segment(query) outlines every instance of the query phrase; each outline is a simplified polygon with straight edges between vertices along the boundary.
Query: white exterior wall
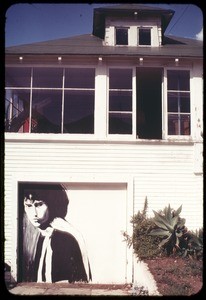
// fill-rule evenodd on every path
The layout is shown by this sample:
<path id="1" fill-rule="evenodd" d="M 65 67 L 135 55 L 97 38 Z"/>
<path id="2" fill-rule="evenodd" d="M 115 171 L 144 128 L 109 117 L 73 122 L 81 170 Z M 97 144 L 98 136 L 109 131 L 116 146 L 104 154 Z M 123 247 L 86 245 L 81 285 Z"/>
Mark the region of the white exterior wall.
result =
<path id="1" fill-rule="evenodd" d="M 148 27 L 152 29 L 151 32 L 151 43 L 150 47 L 157 47 L 161 46 L 162 41 L 161 40 L 161 23 L 159 19 L 157 18 L 146 20 L 139 20 L 134 18 L 133 22 L 130 19 L 122 18 L 122 20 L 117 19 L 113 18 L 109 19 L 109 18 L 106 19 L 105 36 L 105 45 L 111 46 L 115 46 L 115 27 L 126 27 L 129 29 L 128 32 L 128 45 L 131 46 L 137 46 L 138 44 L 138 28 L 143 26 L 147 28 Z"/>
<path id="2" fill-rule="evenodd" d="M 186 218 L 186 225 L 190 229 L 194 230 L 203 226 L 203 184 L 201 174 L 194 174 L 194 153 L 195 148 L 193 143 L 188 144 L 184 143 L 150 142 L 134 142 L 129 144 L 118 142 L 112 143 L 98 142 L 94 142 L 50 141 L 41 142 L 35 141 L 18 140 L 14 141 L 7 141 L 5 145 L 5 257 L 5 261 L 11 263 L 13 277 L 16 277 L 17 225 L 18 220 L 17 213 L 18 209 L 17 204 L 17 185 L 18 181 L 52 181 L 69 183 L 72 182 L 116 182 L 120 181 L 125 182 L 130 182 L 131 187 L 128 195 L 130 206 L 134 206 L 134 213 L 143 208 L 145 198 L 147 195 L 149 207 L 148 215 L 153 215 L 152 210 L 157 210 L 162 209 L 169 204 L 176 210 L 182 204 L 183 207 L 181 216 Z M 128 211 L 128 224 L 132 215 L 132 207 Z M 130 227 L 128 232 L 132 233 Z"/>

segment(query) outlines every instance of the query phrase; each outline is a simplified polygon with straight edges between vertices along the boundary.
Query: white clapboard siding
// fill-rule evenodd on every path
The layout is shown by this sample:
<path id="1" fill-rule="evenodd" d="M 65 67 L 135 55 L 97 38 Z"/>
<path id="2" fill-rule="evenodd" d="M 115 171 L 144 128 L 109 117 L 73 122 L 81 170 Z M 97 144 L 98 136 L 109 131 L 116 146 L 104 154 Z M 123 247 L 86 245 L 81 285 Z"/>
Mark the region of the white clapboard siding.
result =
<path id="1" fill-rule="evenodd" d="M 5 247 L 5 260 L 10 262 L 12 253 L 12 240 L 16 235 L 12 232 L 13 222 L 17 221 L 12 214 L 12 208 L 17 197 L 14 200 L 13 189 L 13 179 L 18 173 L 25 174 L 28 181 L 33 174 L 39 174 L 46 180 L 48 174 L 61 174 L 65 175 L 65 182 L 70 175 L 75 174 L 113 176 L 114 180 L 119 174 L 132 177 L 133 183 L 133 191 L 134 213 L 142 209 L 146 196 L 149 204 L 148 214 L 153 215 L 152 210 L 159 210 L 170 204 L 172 208 L 176 209 L 182 204 L 183 207 L 181 216 L 186 218 L 186 223 L 189 228 L 193 230 L 202 227 L 203 217 L 203 185 L 202 176 L 194 174 L 194 146 L 192 143 L 188 144 L 174 143 L 132 143 L 128 144 L 124 143 L 97 143 L 93 142 L 87 143 L 76 143 L 68 141 L 55 143 L 56 142 L 18 141 L 7 141 L 5 144 Z"/>

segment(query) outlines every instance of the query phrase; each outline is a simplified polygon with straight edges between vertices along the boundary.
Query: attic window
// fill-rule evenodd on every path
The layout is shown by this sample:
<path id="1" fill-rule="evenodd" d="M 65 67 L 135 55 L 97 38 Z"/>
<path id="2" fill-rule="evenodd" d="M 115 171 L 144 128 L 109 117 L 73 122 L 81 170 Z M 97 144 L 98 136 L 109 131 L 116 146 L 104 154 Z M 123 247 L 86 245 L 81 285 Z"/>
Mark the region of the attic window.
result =
<path id="1" fill-rule="evenodd" d="M 139 45 L 151 45 L 151 28 L 139 28 Z"/>
<path id="2" fill-rule="evenodd" d="M 128 45 L 128 28 L 116 28 L 116 45 Z"/>

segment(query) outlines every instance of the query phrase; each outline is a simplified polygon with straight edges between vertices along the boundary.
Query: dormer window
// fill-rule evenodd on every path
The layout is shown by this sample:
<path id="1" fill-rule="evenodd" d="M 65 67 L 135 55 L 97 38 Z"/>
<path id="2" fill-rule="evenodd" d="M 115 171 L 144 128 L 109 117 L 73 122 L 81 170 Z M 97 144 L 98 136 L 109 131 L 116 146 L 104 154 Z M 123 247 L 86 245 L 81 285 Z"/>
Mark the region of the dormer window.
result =
<path id="1" fill-rule="evenodd" d="M 139 36 L 138 41 L 139 41 L 139 45 L 143 45 L 141 46 L 147 45 L 151 45 L 151 28 L 141 28 L 143 27 L 139 28 L 138 32 Z"/>
<path id="2" fill-rule="evenodd" d="M 116 28 L 116 45 L 128 45 L 128 28 L 123 27 L 125 28 L 119 27 L 121 28 Z"/>

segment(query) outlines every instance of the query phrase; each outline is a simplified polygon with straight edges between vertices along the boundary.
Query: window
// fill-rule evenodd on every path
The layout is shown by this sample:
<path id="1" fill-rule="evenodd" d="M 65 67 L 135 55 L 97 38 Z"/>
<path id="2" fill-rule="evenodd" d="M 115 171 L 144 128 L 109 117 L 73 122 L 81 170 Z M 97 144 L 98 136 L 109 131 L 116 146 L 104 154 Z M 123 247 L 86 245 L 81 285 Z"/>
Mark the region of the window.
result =
<path id="1" fill-rule="evenodd" d="M 33 75 L 32 73 L 33 84 L 31 92 L 32 98 L 31 104 L 32 108 L 31 119 L 32 120 L 31 127 L 31 133 L 61 133 L 61 122 L 62 100 L 62 92 L 63 72 L 63 68 L 33 68 Z"/>
<path id="2" fill-rule="evenodd" d="M 168 135 L 190 135 L 191 130 L 190 127 L 191 120 L 190 105 L 190 76 L 189 71 L 184 70 L 168 70 L 167 73 L 168 82 L 167 87 L 167 91 L 168 123 Z"/>
<path id="3" fill-rule="evenodd" d="M 7 68 L 6 67 L 5 78 L 6 89 L 5 94 L 5 131 L 14 132 L 28 132 L 29 128 L 30 101 L 31 72 L 31 68 L 18 68 L 11 67 Z"/>
<path id="4" fill-rule="evenodd" d="M 6 90 L 5 113 L 5 131 L 16 132 L 28 132 L 28 121 L 30 106 L 30 95 L 29 90 L 13 89 L 9 90 Z"/>
<path id="5" fill-rule="evenodd" d="M 95 69 L 93 68 L 43 68 L 12 68 L 8 67 L 6 70 L 6 99 L 5 131 L 10 132 L 52 133 L 94 133 L 94 101 L 95 79 Z"/>
<path id="6" fill-rule="evenodd" d="M 5 132 L 33 133 L 80 134 L 94 134 L 95 130 L 94 126 L 95 98 L 95 68 L 89 67 L 76 68 L 72 67 L 65 68 L 61 67 L 6 67 L 5 80 L 6 84 L 5 93 Z M 163 116 L 162 107 L 162 80 L 163 68 L 157 67 L 139 67 L 136 68 L 136 82 L 133 78 L 135 69 L 131 67 L 120 68 L 116 67 L 109 68 L 108 97 L 107 113 L 100 115 L 97 111 L 95 116 L 102 116 L 96 119 L 97 126 L 101 125 L 102 135 L 128 135 L 136 136 L 141 139 L 162 139 L 162 120 L 165 119 L 166 134 L 170 136 L 187 136 L 191 134 L 191 114 L 190 91 L 190 72 L 187 70 L 167 70 L 167 95 L 165 109 L 165 116 Z M 105 83 L 105 96 L 107 87 Z M 107 122 L 106 126 L 102 123 Z M 133 89 L 136 84 L 136 90 Z M 105 126 L 108 129 L 104 131 Z M 101 94 L 100 90 L 97 94 Z M 106 96 L 102 98 L 106 100 Z"/>
<path id="7" fill-rule="evenodd" d="M 64 107 L 64 126 L 63 133 L 94 133 L 94 82 L 95 74 L 94 69 L 85 69 L 87 68 L 79 69 L 75 68 L 65 69 L 65 84 Z"/>
<path id="8" fill-rule="evenodd" d="M 116 45 L 128 45 L 128 28 L 116 28 Z"/>
<path id="9" fill-rule="evenodd" d="M 109 74 L 109 134 L 132 134 L 132 69 L 110 69 Z"/>
<path id="10" fill-rule="evenodd" d="M 139 31 L 139 45 L 151 45 L 151 28 L 139 28 L 138 33 Z"/>

